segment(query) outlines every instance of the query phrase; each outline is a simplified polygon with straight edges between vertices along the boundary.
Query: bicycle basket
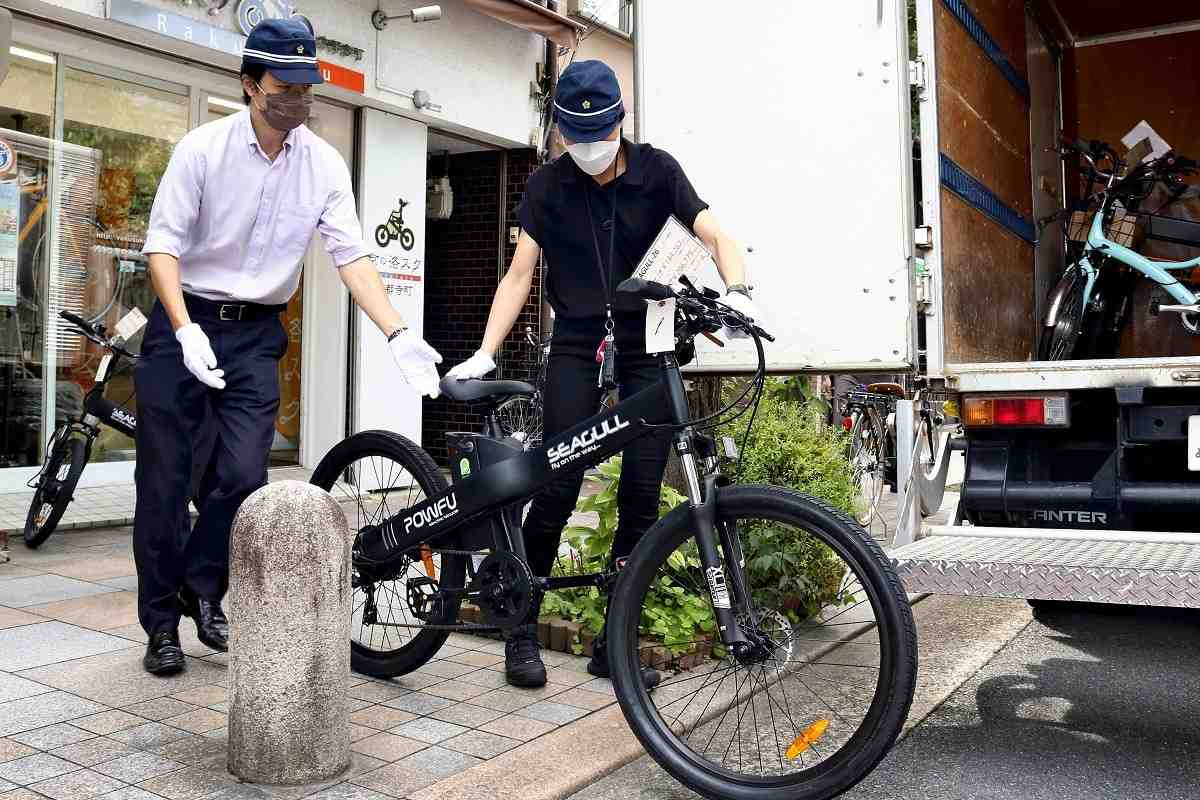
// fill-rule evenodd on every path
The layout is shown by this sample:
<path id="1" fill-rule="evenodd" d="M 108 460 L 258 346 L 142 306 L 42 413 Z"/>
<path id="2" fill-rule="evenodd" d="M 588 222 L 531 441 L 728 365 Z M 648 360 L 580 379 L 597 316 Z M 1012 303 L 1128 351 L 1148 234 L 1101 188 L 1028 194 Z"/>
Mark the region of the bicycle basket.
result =
<path id="1" fill-rule="evenodd" d="M 1144 225 L 1139 215 L 1122 212 L 1116 212 L 1106 231 L 1108 238 L 1117 244 L 1135 250 L 1141 243 L 1144 237 Z M 1068 226 L 1068 239 L 1078 242 L 1087 242 L 1096 211 L 1074 211 L 1071 216 Z"/>

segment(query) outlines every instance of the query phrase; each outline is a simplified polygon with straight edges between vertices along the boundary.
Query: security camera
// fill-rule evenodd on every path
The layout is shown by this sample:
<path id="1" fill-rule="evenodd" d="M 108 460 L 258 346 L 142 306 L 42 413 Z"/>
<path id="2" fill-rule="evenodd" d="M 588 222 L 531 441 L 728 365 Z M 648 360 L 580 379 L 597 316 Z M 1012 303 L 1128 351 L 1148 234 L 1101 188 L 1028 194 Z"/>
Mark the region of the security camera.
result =
<path id="1" fill-rule="evenodd" d="M 442 17 L 442 8 L 438 5 L 432 5 L 416 8 L 411 11 L 411 18 L 413 23 L 417 23 L 440 20 Z"/>

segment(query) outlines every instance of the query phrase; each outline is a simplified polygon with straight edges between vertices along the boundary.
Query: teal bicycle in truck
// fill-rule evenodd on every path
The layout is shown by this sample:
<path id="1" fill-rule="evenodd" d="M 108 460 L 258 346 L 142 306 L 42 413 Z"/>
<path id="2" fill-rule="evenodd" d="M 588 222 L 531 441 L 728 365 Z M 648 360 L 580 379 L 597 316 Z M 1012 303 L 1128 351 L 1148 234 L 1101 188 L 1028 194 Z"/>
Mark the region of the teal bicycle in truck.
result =
<path id="1" fill-rule="evenodd" d="M 1114 297 L 1097 289 L 1104 267 L 1114 260 L 1157 284 L 1176 301 L 1172 304 L 1156 304 L 1151 311 L 1179 313 L 1182 327 L 1191 335 L 1200 335 L 1200 296 L 1174 273 L 1200 267 L 1200 258 L 1178 262 L 1158 261 L 1147 258 L 1113 238 L 1130 239 L 1114 231 L 1113 225 L 1133 224 L 1142 201 L 1162 183 L 1169 190 L 1167 205 L 1182 197 L 1188 187 L 1183 178 L 1197 173 L 1197 162 L 1170 152 L 1129 169 L 1108 144 L 1097 140 L 1064 144 L 1059 151 L 1065 156 L 1077 155 L 1088 165 L 1091 186 L 1102 185 L 1102 190 L 1090 195 L 1085 203 L 1098 203 L 1080 257 L 1070 263 L 1049 295 L 1039 346 L 1040 360 L 1055 361 L 1078 357 L 1076 350 L 1090 330 L 1092 339 L 1100 335 L 1090 320 L 1107 314 L 1104 333 L 1116 337 L 1128 318 L 1130 292 L 1118 291 Z M 1159 224 L 1170 224 L 1170 220 L 1152 217 Z M 1110 168 L 1104 171 L 1099 167 L 1106 162 Z M 1082 342 L 1091 349 L 1095 342 Z"/>

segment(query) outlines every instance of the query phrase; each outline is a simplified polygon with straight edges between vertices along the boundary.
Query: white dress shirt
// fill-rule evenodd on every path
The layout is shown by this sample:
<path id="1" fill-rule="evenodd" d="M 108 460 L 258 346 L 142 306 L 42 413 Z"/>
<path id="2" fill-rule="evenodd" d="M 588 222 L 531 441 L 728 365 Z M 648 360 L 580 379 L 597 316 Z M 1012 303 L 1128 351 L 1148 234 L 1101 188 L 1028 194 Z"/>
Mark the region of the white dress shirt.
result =
<path id="1" fill-rule="evenodd" d="M 319 232 L 332 259 L 340 267 L 370 253 L 364 245 L 347 165 L 338 152 L 304 125 L 291 131 L 273 163 L 262 150 L 254 132 L 248 109 L 190 131 L 175 148 L 156 194 L 143 253 L 166 253 L 178 258 L 183 291 L 213 300 L 284 304 L 293 296 L 300 279 L 302 260 L 314 232 Z"/>

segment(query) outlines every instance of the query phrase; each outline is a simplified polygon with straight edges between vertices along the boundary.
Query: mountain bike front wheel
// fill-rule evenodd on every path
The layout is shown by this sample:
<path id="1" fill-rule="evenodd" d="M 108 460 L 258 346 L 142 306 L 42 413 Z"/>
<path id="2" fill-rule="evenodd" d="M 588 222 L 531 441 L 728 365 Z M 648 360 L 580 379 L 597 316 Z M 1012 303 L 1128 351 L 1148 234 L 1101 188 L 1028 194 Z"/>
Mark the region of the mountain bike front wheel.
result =
<path id="1" fill-rule="evenodd" d="M 915 686 L 917 649 L 913 618 L 901 583 L 877 544 L 849 517 L 814 498 L 776 487 L 744 486 L 719 490 L 717 523 L 727 544 L 740 543 L 742 558 L 723 556 L 727 565 L 742 559 L 746 602 L 731 571 L 726 586 L 742 632 L 754 645 L 736 656 L 724 649 L 714 628 L 709 579 L 699 560 L 694 534 L 686 518 L 668 519 L 644 537 L 620 575 L 609 616 L 610 664 L 618 698 L 626 719 L 648 753 L 683 785 L 707 797 L 734 800 L 823 800 L 844 792 L 868 774 L 892 746 L 906 718 Z M 644 663 L 664 673 L 662 684 L 648 693 L 640 675 Z"/>
<path id="2" fill-rule="evenodd" d="M 1084 295 L 1087 279 L 1081 269 L 1071 268 L 1063 276 L 1051 292 L 1048 301 L 1049 310 L 1047 324 L 1043 327 L 1039 343 L 1039 360 L 1048 361 L 1067 360 L 1072 358 L 1081 333 L 1085 311 Z"/>
<path id="3" fill-rule="evenodd" d="M 25 544 L 31 549 L 35 549 L 45 542 L 54 531 L 70 502 L 88 458 L 88 443 L 82 436 L 73 434 L 71 428 L 63 428 L 56 436 L 47 455 L 47 461 L 38 479 L 23 531 Z"/>

